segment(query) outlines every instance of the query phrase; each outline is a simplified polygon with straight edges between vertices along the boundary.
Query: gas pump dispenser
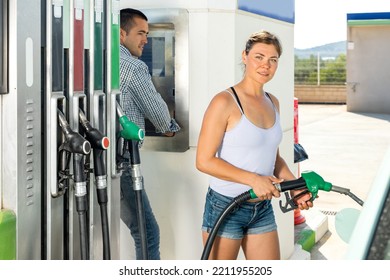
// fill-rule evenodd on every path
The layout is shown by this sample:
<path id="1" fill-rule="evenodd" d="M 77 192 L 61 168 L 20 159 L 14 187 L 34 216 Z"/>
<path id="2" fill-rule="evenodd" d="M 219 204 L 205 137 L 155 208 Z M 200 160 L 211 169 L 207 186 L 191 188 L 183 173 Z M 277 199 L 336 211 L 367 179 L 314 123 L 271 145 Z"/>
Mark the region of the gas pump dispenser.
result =
<path id="1" fill-rule="evenodd" d="M 0 174 L 2 179 L 0 185 L 0 208 L 6 208 L 15 214 L 15 245 L 14 254 L 16 259 L 119 259 L 120 211 L 120 194 L 119 181 L 120 171 L 117 167 L 115 141 L 111 144 L 109 139 L 115 139 L 119 124 L 116 109 L 116 100 L 119 94 L 119 0 L 19 0 L 15 1 L 1 1 L 0 8 L 0 60 L 2 64 L 0 70 L 1 135 L 0 144 L 1 153 Z"/>
<path id="2" fill-rule="evenodd" d="M 64 70 L 65 61 L 64 40 L 65 9 L 63 3 L 54 1 L 47 1 L 46 6 L 42 5 L 42 22 L 45 26 L 44 36 L 42 36 L 42 46 L 45 56 L 43 60 L 42 75 L 44 79 L 42 90 L 44 94 L 43 107 L 44 122 L 47 129 L 43 130 L 44 136 L 43 146 L 44 154 L 43 166 L 44 170 L 43 182 L 44 181 L 42 192 L 44 197 L 43 209 L 42 242 L 43 246 L 42 259 L 68 259 L 67 252 L 65 248 L 67 237 L 67 223 L 63 218 L 67 208 L 64 195 L 69 188 L 69 173 L 66 169 L 67 161 L 66 155 L 59 151 L 59 147 L 63 141 L 63 136 L 58 122 L 59 115 L 58 110 L 66 111 L 66 107 L 64 91 L 66 74 Z"/>
<path id="3" fill-rule="evenodd" d="M 42 133 L 44 126 L 42 119 L 41 66 L 41 0 L 20 0 L 16 1 L 2 0 L 0 6 L 0 130 L 0 240 L 0 259 L 4 252 L 11 259 L 37 259 L 41 258 L 42 217 L 41 212 L 43 197 L 41 192 L 43 171 L 42 166 Z M 7 232 L 2 231 L 9 229 L 11 234 L 6 238 Z M 9 223 L 5 223 L 6 217 L 10 218 Z M 3 244 L 9 249 L 4 249 Z"/>
<path id="4" fill-rule="evenodd" d="M 66 20 L 63 27 L 64 51 L 64 66 L 65 71 L 64 75 L 65 79 L 64 94 L 67 106 L 67 115 L 70 129 L 81 134 L 82 128 L 79 124 L 79 112 L 80 108 L 86 110 L 87 103 L 84 91 L 84 18 L 84 1 L 64 1 L 64 16 Z M 79 258 L 83 259 L 89 259 L 89 218 L 87 214 L 88 208 L 88 197 L 90 186 L 90 182 L 85 174 L 79 174 L 79 170 L 74 168 L 81 168 L 75 163 L 70 172 L 73 173 L 74 187 L 71 186 L 65 194 L 65 198 L 64 225 L 65 229 L 64 250 L 64 259 L 71 259 Z M 72 154 L 73 162 L 77 161 L 78 165 L 85 164 L 88 159 L 85 154 L 82 158 L 79 154 Z M 77 185 L 81 184 L 76 180 L 85 180 L 85 188 Z M 79 223 L 75 222 L 77 211 Z M 74 205 L 76 202 L 76 211 L 74 211 Z M 80 231 L 79 235 L 72 233 Z M 84 198 L 81 201 L 80 197 Z"/>
<path id="5" fill-rule="evenodd" d="M 94 1 L 88 1 L 88 5 L 85 5 L 84 10 L 85 19 L 84 24 L 84 84 L 86 97 L 87 109 L 85 113 L 80 109 L 79 116 L 80 122 L 84 129 L 84 133 L 87 139 L 91 142 L 92 148 L 92 159 L 89 163 L 91 171 L 90 185 L 96 187 L 96 195 L 92 190 L 89 194 L 90 244 L 91 247 L 90 258 L 100 258 L 100 251 L 104 252 L 102 258 L 106 260 L 111 259 L 110 238 L 109 213 L 109 186 L 107 182 L 107 153 L 110 143 L 107 133 L 105 121 L 106 115 L 106 97 L 103 90 L 104 70 L 103 60 L 104 55 L 103 50 L 103 0 L 96 0 Z M 95 229 L 101 226 L 101 235 Z M 98 203 L 100 211 L 94 211 Z"/>
<path id="6" fill-rule="evenodd" d="M 103 1 L 104 5 L 104 20 L 103 35 L 104 69 L 103 90 L 105 94 L 105 99 L 106 117 L 105 121 L 107 136 L 111 139 L 115 139 L 119 126 L 116 109 L 116 103 L 119 96 L 119 46 L 120 42 L 119 38 L 120 22 L 120 0 L 111 0 L 109 1 Z M 116 141 L 112 140 L 107 155 L 108 160 L 107 167 L 107 178 L 110 214 L 110 223 L 111 243 L 111 254 L 113 259 L 120 259 L 119 249 L 120 223 L 120 179 L 121 171 L 117 165 Z"/>
<path id="7" fill-rule="evenodd" d="M 45 93 L 45 121 L 48 128 L 45 132 L 46 169 L 45 188 L 43 254 L 43 259 L 111 259 L 111 252 L 118 257 L 118 245 L 111 249 L 110 231 L 119 232 L 119 208 L 113 211 L 111 202 L 113 197 L 119 196 L 119 191 L 111 193 L 111 182 L 117 180 L 110 177 L 110 167 L 113 160 L 107 151 L 110 145 L 109 141 L 112 118 L 108 117 L 109 111 L 108 104 L 111 97 L 107 93 L 111 87 L 104 87 L 107 76 L 111 76 L 111 70 L 104 57 L 107 53 L 106 46 L 112 43 L 107 31 L 106 20 L 110 19 L 111 1 L 96 0 L 92 1 L 75 0 L 53 1 L 48 0 L 42 8 L 42 17 L 45 24 L 45 34 L 42 39 L 45 56 L 43 69 L 45 85 L 42 89 Z M 85 140 L 74 143 L 70 146 L 67 135 L 77 134 Z M 73 146 L 85 143 L 89 145 L 90 153 L 81 147 Z M 69 164 L 73 159 L 73 165 Z M 100 207 L 100 211 L 94 210 Z M 111 222 L 114 226 L 110 227 Z"/>

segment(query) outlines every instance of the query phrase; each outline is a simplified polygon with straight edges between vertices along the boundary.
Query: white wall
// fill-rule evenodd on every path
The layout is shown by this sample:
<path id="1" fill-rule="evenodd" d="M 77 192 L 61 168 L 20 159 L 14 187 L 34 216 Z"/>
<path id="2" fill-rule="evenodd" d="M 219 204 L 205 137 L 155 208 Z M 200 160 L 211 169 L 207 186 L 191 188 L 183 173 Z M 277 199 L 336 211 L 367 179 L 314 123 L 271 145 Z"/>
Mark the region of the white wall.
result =
<path id="1" fill-rule="evenodd" d="M 347 66 L 347 110 L 351 112 L 383 113 L 390 114 L 390 81 L 389 77 L 390 65 L 390 58 L 388 54 L 388 47 L 390 43 L 390 25 L 374 25 L 366 26 L 348 26 L 348 33 Z"/>
<path id="2" fill-rule="evenodd" d="M 205 194 L 208 186 L 208 177 L 195 169 L 195 157 L 198 136 L 204 112 L 211 98 L 220 91 L 229 87 L 240 80 L 242 76 L 240 60 L 242 51 L 246 40 L 251 33 L 262 29 L 266 29 L 279 35 L 284 47 L 284 51 L 278 71 L 273 81 L 267 86 L 267 90 L 271 92 L 279 98 L 282 112 L 281 117 L 284 134 L 284 138 L 280 149 L 287 162 L 294 168 L 293 161 L 293 25 L 240 11 L 236 11 L 232 3 L 237 1 L 224 1 L 225 9 L 206 9 L 201 6 L 193 7 L 195 1 L 166 1 L 158 6 L 171 7 L 185 7 L 184 2 L 192 2 L 188 4 L 189 20 L 189 101 L 190 149 L 183 153 L 156 152 L 141 150 L 142 169 L 145 181 L 145 187 L 161 229 L 161 259 L 200 259 L 203 248 L 201 238 L 201 226 Z M 286 259 L 292 254 L 294 245 L 293 213 L 281 214 L 279 208 L 278 201 L 273 201 L 279 230 L 282 254 L 282 258 Z M 132 250 L 124 251 L 123 246 L 131 248 L 132 242 L 127 229 L 122 228 L 121 245 L 122 251 L 121 258 L 133 258 Z M 143 9 L 153 6 L 154 1 L 144 1 L 136 6 L 134 1 L 121 1 L 121 7 L 128 7 L 126 2 L 133 2 L 131 7 Z M 216 1 L 198 1 L 209 7 L 222 5 Z"/>

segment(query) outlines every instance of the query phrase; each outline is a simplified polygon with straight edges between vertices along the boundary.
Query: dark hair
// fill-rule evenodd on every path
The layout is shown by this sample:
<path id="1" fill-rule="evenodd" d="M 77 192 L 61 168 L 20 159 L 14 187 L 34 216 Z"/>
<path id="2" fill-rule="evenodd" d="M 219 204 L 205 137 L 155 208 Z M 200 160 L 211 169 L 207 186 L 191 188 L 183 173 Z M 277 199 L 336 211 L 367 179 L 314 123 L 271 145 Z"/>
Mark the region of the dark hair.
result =
<path id="1" fill-rule="evenodd" d="M 280 57 L 282 53 L 282 47 L 280 41 L 277 36 L 274 35 L 267 31 L 259 31 L 261 32 L 256 32 L 252 34 L 251 35 L 247 41 L 245 47 L 245 52 L 247 55 L 252 48 L 254 44 L 258 43 L 262 43 L 272 45 L 275 47 L 277 52 L 279 56 Z"/>
<path id="2" fill-rule="evenodd" d="M 134 18 L 138 17 L 148 21 L 148 19 L 145 14 L 138 10 L 130 8 L 128 8 L 120 10 L 120 28 L 126 31 L 127 32 L 129 32 L 132 27 L 134 22 Z"/>

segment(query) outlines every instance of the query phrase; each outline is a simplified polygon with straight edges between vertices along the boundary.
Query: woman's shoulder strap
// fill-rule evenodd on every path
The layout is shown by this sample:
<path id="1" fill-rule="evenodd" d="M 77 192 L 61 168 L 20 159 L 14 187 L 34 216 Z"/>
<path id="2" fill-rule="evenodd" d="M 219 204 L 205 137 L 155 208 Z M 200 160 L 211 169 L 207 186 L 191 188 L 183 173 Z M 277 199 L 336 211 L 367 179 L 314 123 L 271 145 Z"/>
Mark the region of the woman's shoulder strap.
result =
<path id="1" fill-rule="evenodd" d="M 233 86 L 229 88 L 233 91 L 231 92 L 227 90 L 225 91 L 228 92 L 233 97 L 240 110 L 243 115 L 244 115 L 244 111 L 242 107 L 241 103 L 235 90 Z"/>

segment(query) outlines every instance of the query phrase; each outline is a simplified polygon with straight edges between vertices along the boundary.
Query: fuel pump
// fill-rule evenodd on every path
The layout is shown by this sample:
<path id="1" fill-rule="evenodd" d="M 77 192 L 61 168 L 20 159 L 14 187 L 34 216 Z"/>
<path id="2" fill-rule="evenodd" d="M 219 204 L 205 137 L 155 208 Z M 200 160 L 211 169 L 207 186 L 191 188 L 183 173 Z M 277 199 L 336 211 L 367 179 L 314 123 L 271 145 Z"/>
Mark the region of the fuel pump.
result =
<path id="1" fill-rule="evenodd" d="M 59 124 L 65 137 L 65 140 L 60 147 L 60 150 L 64 150 L 73 155 L 74 188 L 75 192 L 76 210 L 78 212 L 80 232 L 80 242 L 81 258 L 85 260 L 89 258 L 89 247 L 87 219 L 87 210 L 88 206 L 87 195 L 87 181 L 84 169 L 84 162 L 85 156 L 89 154 L 91 150 L 91 144 L 78 133 L 72 130 L 65 117 L 62 112 L 58 109 L 58 116 Z"/>
<path id="2" fill-rule="evenodd" d="M 286 202 L 285 206 L 280 200 L 279 204 L 282 212 L 285 213 L 292 210 L 297 209 L 298 205 L 296 204 L 296 200 L 309 192 L 311 195 L 310 201 L 314 201 L 317 196 L 319 190 L 328 191 L 326 192 L 332 191 L 347 195 L 356 201 L 359 205 L 363 206 L 363 201 L 356 196 L 348 189 L 332 185 L 331 183 L 327 182 L 318 174 L 312 171 L 305 171 L 301 173 L 301 177 L 297 179 L 274 184 L 274 185 L 280 192 L 284 192 L 286 198 Z M 205 245 L 201 258 L 201 260 L 208 260 L 212 247 L 215 238 L 219 228 L 226 217 L 239 205 L 248 200 L 257 198 L 257 197 L 252 188 L 236 197 L 232 201 L 221 213 L 211 231 Z M 291 190 L 302 190 L 302 191 L 290 198 L 289 192 Z"/>
<path id="3" fill-rule="evenodd" d="M 141 247 L 142 259 L 148 259 L 147 244 L 146 227 L 144 211 L 142 194 L 143 186 L 143 177 L 141 171 L 140 165 L 139 142 L 144 139 L 144 131 L 138 127 L 138 126 L 131 122 L 123 112 L 119 104 L 117 102 L 117 112 L 119 117 L 119 121 L 123 129 L 120 131 L 119 136 L 126 140 L 125 148 L 127 148 L 130 155 L 131 174 L 133 182 L 133 188 L 135 193 L 136 201 L 137 217 L 139 229 L 141 240 Z"/>
<path id="4" fill-rule="evenodd" d="M 97 194 L 97 199 L 100 207 L 101 213 L 102 232 L 103 240 L 103 258 L 108 261 L 111 257 L 110 250 L 109 227 L 107 208 L 108 197 L 107 190 L 107 177 L 105 165 L 104 160 L 104 152 L 108 149 L 109 145 L 109 138 L 105 136 L 97 129 L 92 127 L 90 123 L 81 109 L 80 108 L 79 115 L 80 124 L 81 123 L 85 130 L 86 139 L 90 142 L 93 150 L 93 158 L 94 166 L 93 170 L 95 178 Z"/>

